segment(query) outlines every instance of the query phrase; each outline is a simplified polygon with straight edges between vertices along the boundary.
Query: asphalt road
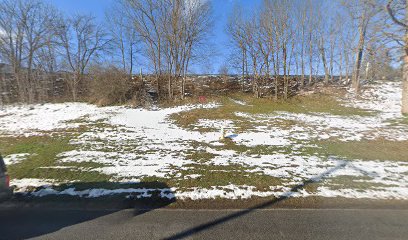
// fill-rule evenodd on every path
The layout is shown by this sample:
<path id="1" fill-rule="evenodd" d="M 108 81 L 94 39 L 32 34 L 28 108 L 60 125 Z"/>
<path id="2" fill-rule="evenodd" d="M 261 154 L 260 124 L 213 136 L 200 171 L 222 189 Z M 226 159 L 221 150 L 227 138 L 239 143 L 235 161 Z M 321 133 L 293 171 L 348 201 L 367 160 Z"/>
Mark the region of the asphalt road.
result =
<path id="1" fill-rule="evenodd" d="M 28 238 L 47 239 L 200 239 L 408 239 L 408 210 L 387 210 L 319 209 L 273 209 L 251 210 L 172 210 L 160 209 L 149 211 L 124 210 L 116 211 L 57 210 L 29 209 L 10 209 L 0 211 L 0 239 L 24 239 Z"/>

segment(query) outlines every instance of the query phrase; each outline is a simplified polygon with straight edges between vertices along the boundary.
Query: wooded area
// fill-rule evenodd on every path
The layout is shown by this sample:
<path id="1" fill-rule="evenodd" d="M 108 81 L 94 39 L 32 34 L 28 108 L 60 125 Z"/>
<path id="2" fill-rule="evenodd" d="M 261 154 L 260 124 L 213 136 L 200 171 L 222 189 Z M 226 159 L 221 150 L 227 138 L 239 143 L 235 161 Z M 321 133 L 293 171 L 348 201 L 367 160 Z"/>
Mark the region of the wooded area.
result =
<path id="1" fill-rule="evenodd" d="M 45 1 L 37 0 L 0 0 L 0 64 L 0 104 L 24 101 L 28 103 L 69 100 L 87 100 L 101 104 L 124 103 L 128 101 L 142 102 L 149 96 L 155 95 L 161 101 L 183 100 L 187 96 L 201 94 L 193 89 L 200 89 L 199 81 L 191 75 L 191 68 L 206 59 L 211 62 L 211 41 L 214 26 L 217 20 L 213 15 L 212 2 L 204 0 L 117 0 L 106 12 L 105 22 L 98 22 L 93 15 L 79 15 L 65 16 L 62 12 Z M 230 37 L 229 54 L 219 71 L 220 76 L 213 81 L 225 82 L 228 75 L 234 74 L 232 90 L 248 92 L 257 98 L 270 96 L 286 99 L 302 89 L 309 88 L 317 82 L 345 85 L 350 84 L 359 93 L 362 79 L 366 82 L 386 78 L 393 80 L 403 79 L 403 112 L 408 114 L 408 67 L 407 4 L 405 0 L 345 0 L 329 1 L 307 0 L 263 0 L 258 10 L 249 11 L 237 3 L 229 17 L 225 30 Z M 142 69 L 141 62 L 147 63 L 149 67 Z M 404 77 L 400 72 L 404 64 Z"/>

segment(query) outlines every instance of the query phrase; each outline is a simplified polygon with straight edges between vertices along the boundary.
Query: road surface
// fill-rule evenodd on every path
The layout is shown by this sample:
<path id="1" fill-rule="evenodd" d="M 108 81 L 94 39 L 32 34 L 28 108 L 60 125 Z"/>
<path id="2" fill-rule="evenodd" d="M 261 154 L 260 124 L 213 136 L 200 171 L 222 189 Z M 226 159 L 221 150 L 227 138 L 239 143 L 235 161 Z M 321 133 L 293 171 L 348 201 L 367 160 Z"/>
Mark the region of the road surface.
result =
<path id="1" fill-rule="evenodd" d="M 23 239 L 27 238 L 46 239 L 200 239 L 408 239 L 408 210 L 400 210 L 368 209 L 364 210 L 350 209 L 271 209 L 249 210 L 182 210 L 160 209 L 148 211 L 138 211 L 130 209 L 116 211 L 74 210 L 14 209 L 0 210 L 0 239 Z"/>

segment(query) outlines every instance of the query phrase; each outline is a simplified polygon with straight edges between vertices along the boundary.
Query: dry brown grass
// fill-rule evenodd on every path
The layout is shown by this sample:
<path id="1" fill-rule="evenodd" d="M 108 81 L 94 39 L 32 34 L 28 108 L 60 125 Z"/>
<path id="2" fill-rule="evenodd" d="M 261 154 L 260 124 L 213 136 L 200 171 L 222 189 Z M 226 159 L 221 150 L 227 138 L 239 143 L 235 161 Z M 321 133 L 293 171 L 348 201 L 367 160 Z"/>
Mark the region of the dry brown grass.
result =
<path id="1" fill-rule="evenodd" d="M 91 69 L 90 77 L 92 75 L 92 79 L 90 82 L 90 101 L 100 106 L 103 106 L 119 104 L 124 104 L 132 98 L 132 92 L 134 92 L 132 88 L 132 84 L 130 84 L 129 75 L 122 70 L 114 67 L 103 68 L 95 67 Z"/>

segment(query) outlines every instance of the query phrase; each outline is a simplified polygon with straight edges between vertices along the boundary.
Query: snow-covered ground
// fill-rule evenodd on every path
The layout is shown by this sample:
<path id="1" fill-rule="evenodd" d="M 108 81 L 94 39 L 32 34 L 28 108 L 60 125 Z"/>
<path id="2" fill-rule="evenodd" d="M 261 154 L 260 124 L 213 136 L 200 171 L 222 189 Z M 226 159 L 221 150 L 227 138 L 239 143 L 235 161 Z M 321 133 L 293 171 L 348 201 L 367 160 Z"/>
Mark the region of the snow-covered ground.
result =
<path id="1" fill-rule="evenodd" d="M 54 104 L 48 103 L 46 104 L 5 106 L 0 108 L 0 134 L 5 135 L 26 135 L 24 136 L 38 135 L 45 131 L 54 131 L 60 129 L 75 128 L 79 126 L 79 123 L 73 121 L 83 117 L 88 116 L 89 120 L 93 120 L 93 121 L 104 118 L 109 111 L 115 108 L 99 108 L 93 105 L 81 103 L 66 103 Z"/>
<path id="2" fill-rule="evenodd" d="M 317 113 L 275 112 L 271 114 L 252 115 L 240 112 L 234 114 L 257 124 L 255 128 L 239 134 L 233 138 L 235 144 L 250 147 L 262 145 L 278 148 L 273 154 L 255 154 L 227 149 L 223 149 L 223 143 L 219 141 L 221 127 L 227 127 L 227 133 L 234 133 L 235 123 L 231 120 L 224 121 L 210 120 L 203 115 L 195 127 L 212 129 L 204 132 L 181 128 L 168 118 L 172 114 L 191 110 L 197 107 L 216 108 L 218 104 L 209 104 L 202 106 L 189 105 L 152 111 L 122 107 L 108 107 L 100 108 L 86 103 L 71 103 L 16 106 L 6 106 L 0 110 L 0 136 L 27 136 L 47 134 L 69 128 L 75 128 L 82 124 L 89 124 L 89 129 L 71 140 L 70 144 L 75 145 L 75 150 L 59 153 L 57 163 L 99 162 L 102 166 L 82 171 L 95 171 L 112 176 L 111 182 L 138 182 L 147 177 L 155 177 L 174 180 L 180 179 L 199 178 L 201 174 L 194 174 L 194 160 L 188 157 L 189 152 L 202 151 L 215 155 L 212 159 L 200 164 L 218 166 L 241 165 L 245 170 L 242 174 L 260 174 L 281 179 L 280 185 L 271 185 L 268 190 L 258 190 L 254 186 L 230 184 L 205 188 L 199 186 L 188 188 L 171 187 L 160 189 L 162 197 L 185 199 L 229 198 L 233 199 L 257 196 L 273 196 L 290 195 L 296 197 L 315 196 L 384 199 L 392 198 L 401 199 L 408 199 L 408 162 L 370 160 L 348 160 L 337 156 L 325 157 L 318 154 L 302 154 L 302 148 L 313 146 L 312 140 L 335 139 L 339 141 L 345 141 L 382 138 L 394 141 L 408 140 L 408 126 L 401 124 L 391 124 L 391 120 L 400 119 L 400 83 L 387 82 L 375 85 L 364 93 L 361 98 L 355 99 L 350 92 L 344 101 L 345 105 L 376 111 L 372 116 L 345 116 Z M 93 197 L 119 193 L 138 193 L 140 197 L 149 197 L 153 189 L 124 188 L 111 190 L 107 189 L 99 189 L 77 190 L 73 187 L 58 192 L 51 186 L 59 183 L 52 179 L 34 179 L 12 179 L 12 184 L 16 186 L 16 191 L 24 192 L 31 186 L 44 188 L 33 193 L 34 196 L 39 196 L 63 194 Z M 302 190 L 295 193 L 290 192 L 293 187 L 311 179 L 321 180 L 322 184 L 315 191 Z M 5 157 L 7 164 L 17 164 L 27 158 L 28 154 L 13 154 Z M 340 185 L 335 180 L 341 177 L 353 178 L 353 185 Z M 284 128 L 274 122 L 287 120 L 298 123 Z M 191 170 L 192 174 L 182 175 L 181 170 Z M 291 152 L 278 149 L 290 146 Z M 102 126 L 91 124 L 97 122 L 106 123 Z M 241 105 L 245 102 L 233 101 Z M 355 186 L 361 184 L 364 188 Z"/>

